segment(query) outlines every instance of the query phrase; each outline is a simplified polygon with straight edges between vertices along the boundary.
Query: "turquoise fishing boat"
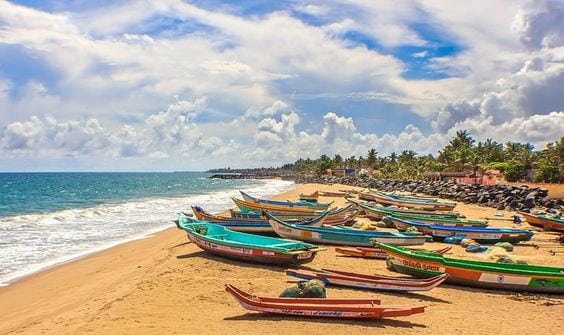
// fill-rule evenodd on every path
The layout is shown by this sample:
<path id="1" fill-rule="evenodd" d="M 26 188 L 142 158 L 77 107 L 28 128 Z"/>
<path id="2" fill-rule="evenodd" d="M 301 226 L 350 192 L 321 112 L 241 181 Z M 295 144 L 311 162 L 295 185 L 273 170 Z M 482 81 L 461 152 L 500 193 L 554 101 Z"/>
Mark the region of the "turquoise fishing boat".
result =
<path id="1" fill-rule="evenodd" d="M 190 241 L 194 243 L 204 250 L 223 257 L 250 262 L 286 265 L 297 265 L 311 262 L 319 251 L 326 250 L 312 244 L 271 237 L 261 236 L 233 231 L 222 226 L 188 217 L 180 213 L 176 222 L 178 227 L 186 232 Z"/>

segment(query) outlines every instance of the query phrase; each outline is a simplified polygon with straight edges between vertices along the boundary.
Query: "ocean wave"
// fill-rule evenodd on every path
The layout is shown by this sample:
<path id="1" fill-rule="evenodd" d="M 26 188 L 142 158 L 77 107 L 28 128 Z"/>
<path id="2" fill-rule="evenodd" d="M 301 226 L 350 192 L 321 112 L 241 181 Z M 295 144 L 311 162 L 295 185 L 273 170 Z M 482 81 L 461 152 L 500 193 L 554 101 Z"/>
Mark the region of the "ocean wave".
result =
<path id="1" fill-rule="evenodd" d="M 2 248 L 0 248 L 0 285 L 6 285 L 22 277 L 55 265 L 133 240 L 142 238 L 170 227 L 178 212 L 189 210 L 191 205 L 199 205 L 212 212 L 218 212 L 233 207 L 231 197 L 239 195 L 238 189 L 221 189 L 202 194 L 188 194 L 178 197 L 141 199 L 118 204 L 104 204 L 93 207 L 70 209 L 47 213 L 20 215 L 0 218 L 0 235 L 2 235 Z M 242 189 L 261 198 L 290 190 L 294 187 L 293 182 L 278 180 L 258 180 L 252 185 Z"/>

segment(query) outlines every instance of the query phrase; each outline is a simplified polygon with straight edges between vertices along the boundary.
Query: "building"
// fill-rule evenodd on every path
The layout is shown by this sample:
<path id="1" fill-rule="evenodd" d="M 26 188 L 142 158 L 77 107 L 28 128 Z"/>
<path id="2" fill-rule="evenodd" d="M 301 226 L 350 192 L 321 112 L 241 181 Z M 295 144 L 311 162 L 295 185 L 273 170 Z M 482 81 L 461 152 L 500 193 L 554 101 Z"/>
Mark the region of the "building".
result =
<path id="1" fill-rule="evenodd" d="M 348 169 L 339 168 L 335 168 L 333 169 L 327 169 L 327 175 L 340 177 L 351 176 L 355 176 L 356 174 L 356 170 L 347 168 Z"/>
<path id="2" fill-rule="evenodd" d="M 489 170 L 483 173 L 479 171 L 451 172 L 424 172 L 423 177 L 427 180 L 440 181 L 451 182 L 459 184 L 472 184 L 493 185 L 497 184 L 500 174 L 500 170 Z"/>

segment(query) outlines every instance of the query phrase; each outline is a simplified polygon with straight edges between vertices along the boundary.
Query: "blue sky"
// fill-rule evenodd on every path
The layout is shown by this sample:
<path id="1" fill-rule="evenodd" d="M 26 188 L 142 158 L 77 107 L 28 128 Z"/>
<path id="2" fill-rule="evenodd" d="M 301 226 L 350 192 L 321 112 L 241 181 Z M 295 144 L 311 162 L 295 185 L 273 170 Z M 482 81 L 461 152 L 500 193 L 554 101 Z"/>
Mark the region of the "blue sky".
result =
<path id="1" fill-rule="evenodd" d="M 564 8 L 563 1 L 481 1 L 466 3 L 431 0 L 375 1 L 192 1 L 170 0 L 157 2 L 117 1 L 0 1 L 0 171 L 63 170 L 154 170 L 203 169 L 221 166 L 271 166 L 323 154 L 364 155 L 371 147 L 383 154 L 411 149 L 423 154 L 435 154 L 458 129 L 468 129 L 478 139 L 493 137 L 501 141 L 530 141 L 539 147 L 564 135 L 564 100 L 558 90 L 564 83 L 563 30 Z"/>

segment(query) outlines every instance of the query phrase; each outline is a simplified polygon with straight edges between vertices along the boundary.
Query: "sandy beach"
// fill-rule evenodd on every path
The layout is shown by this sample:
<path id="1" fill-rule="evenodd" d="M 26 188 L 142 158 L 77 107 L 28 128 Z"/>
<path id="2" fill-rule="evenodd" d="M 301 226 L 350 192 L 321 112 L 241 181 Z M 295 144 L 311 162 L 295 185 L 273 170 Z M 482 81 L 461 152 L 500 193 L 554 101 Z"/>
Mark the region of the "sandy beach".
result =
<path id="1" fill-rule="evenodd" d="M 187 241 L 186 234 L 175 228 L 171 228 L 145 239 L 130 242 L 78 260 L 32 275 L 0 289 L 0 334 L 293 334 L 392 334 L 554 334 L 561 333 L 564 325 L 564 296 L 524 295 L 502 291 L 493 291 L 443 285 L 431 291 L 418 294 L 396 294 L 329 287 L 327 291 L 329 297 L 377 297 L 384 304 L 428 305 L 426 313 L 412 316 L 378 321 L 328 320 L 267 315 L 245 311 L 224 289 L 224 284 L 230 283 L 259 295 L 276 296 L 294 280 L 285 275 L 282 268 L 232 261 L 208 254 Z M 539 232 L 534 237 L 539 249 L 529 243 L 515 248 L 514 255 L 531 263 L 558 266 L 564 266 L 564 250 L 548 240 L 556 238 L 554 234 Z M 392 274 L 386 270 L 385 261 L 353 258 L 337 256 L 333 247 L 329 247 L 308 266 L 319 268 L 338 268 L 354 272 Z M 339 185 L 328 185 L 307 184 L 298 186 L 292 191 L 273 198 L 295 200 L 299 193 L 310 193 L 316 190 L 337 190 L 350 187 Z M 456 209 L 472 219 L 492 217 L 499 211 L 489 208 L 459 204 Z M 468 254 L 459 246 L 454 246 L 450 256 L 484 259 L 485 255 Z M 510 221 L 494 220 L 490 224 L 495 227 L 516 227 Z M 337 205 L 342 205 L 345 199 L 321 197 L 320 201 L 336 200 Z M 431 243 L 428 248 L 439 248 L 443 244 Z M 505 211 L 503 218 L 509 218 L 513 213 Z M 176 217 L 171 211 L 170 220 Z M 561 252 L 553 255 L 550 250 Z"/>

